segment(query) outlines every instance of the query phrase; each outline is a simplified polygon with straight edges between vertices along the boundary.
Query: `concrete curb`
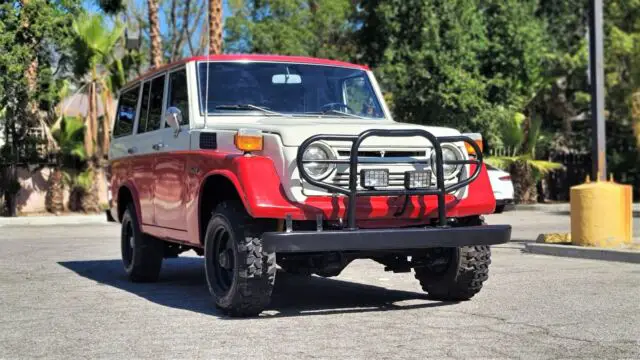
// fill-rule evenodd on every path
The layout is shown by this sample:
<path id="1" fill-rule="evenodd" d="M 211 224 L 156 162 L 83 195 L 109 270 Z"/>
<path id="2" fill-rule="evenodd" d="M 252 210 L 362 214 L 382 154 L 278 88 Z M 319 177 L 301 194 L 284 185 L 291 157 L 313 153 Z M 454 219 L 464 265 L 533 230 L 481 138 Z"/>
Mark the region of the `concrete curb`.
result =
<path id="1" fill-rule="evenodd" d="M 525 243 L 524 251 L 530 253 L 535 254 L 576 258 L 610 261 L 633 263 L 640 263 L 640 251 L 597 248 L 584 247 L 569 245 L 557 244 Z"/>
<path id="2" fill-rule="evenodd" d="M 29 216 L 10 218 L 4 217 L 0 217 L 0 227 L 9 226 L 40 226 L 63 225 L 94 224 L 107 224 L 106 214 L 91 214 L 89 215 L 81 215 L 39 216 Z"/>
<path id="3" fill-rule="evenodd" d="M 514 210 L 536 211 L 553 212 L 570 212 L 570 203 L 554 203 L 552 204 L 514 204 Z M 640 212 L 640 203 L 633 203 L 633 212 Z"/>

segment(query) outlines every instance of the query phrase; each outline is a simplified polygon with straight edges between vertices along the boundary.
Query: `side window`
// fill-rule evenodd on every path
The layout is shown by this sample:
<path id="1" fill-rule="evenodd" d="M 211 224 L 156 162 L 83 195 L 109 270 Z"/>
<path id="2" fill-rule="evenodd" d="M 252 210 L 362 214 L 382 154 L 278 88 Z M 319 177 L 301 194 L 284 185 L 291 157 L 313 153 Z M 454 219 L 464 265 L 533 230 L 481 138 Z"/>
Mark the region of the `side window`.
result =
<path id="1" fill-rule="evenodd" d="M 140 134 L 146 132 L 147 124 L 148 120 L 149 98 L 149 92 L 151 83 L 148 81 L 143 84 L 141 105 L 140 110 L 140 115 L 138 125 L 138 129 L 137 133 Z"/>
<path id="2" fill-rule="evenodd" d="M 358 115 L 368 117 L 375 117 L 380 116 L 381 111 L 377 104 L 377 102 L 372 96 L 373 92 L 369 89 L 364 77 L 360 76 L 346 79 L 343 83 L 343 96 L 345 97 L 344 101 L 346 105 Z"/>
<path id="3" fill-rule="evenodd" d="M 189 114 L 188 112 L 189 108 L 187 88 L 187 81 L 185 69 L 180 69 L 169 74 L 169 85 L 168 92 L 169 90 L 167 107 L 176 107 L 182 112 L 184 124 L 189 122 Z M 165 127 L 169 127 L 169 125 L 165 123 Z"/>
<path id="4" fill-rule="evenodd" d="M 113 131 L 113 137 L 118 137 L 130 135 L 133 133 L 134 124 L 136 115 L 136 111 L 140 87 L 137 86 L 122 93 L 120 97 L 116 118 Z"/>
<path id="5" fill-rule="evenodd" d="M 165 76 L 159 76 L 161 77 L 154 78 L 151 82 L 151 87 L 149 99 L 149 107 L 147 125 L 146 130 L 147 132 L 156 130 L 160 129 L 162 110 L 162 106 L 164 90 Z"/>

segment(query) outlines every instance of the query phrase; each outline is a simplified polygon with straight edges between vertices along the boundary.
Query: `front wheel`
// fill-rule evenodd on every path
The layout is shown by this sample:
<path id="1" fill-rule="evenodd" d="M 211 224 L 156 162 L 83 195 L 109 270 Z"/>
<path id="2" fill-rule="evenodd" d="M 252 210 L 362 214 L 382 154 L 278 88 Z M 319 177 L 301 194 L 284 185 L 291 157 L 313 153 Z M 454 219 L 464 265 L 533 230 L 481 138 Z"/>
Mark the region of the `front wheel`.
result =
<path id="1" fill-rule="evenodd" d="M 205 270 L 208 287 L 216 306 L 229 315 L 238 317 L 255 316 L 264 310 L 270 300 L 275 280 L 276 268 L 276 254 L 263 251 L 261 239 L 250 231 L 251 219 L 240 202 L 222 202 L 214 211 L 208 225 L 205 236 Z"/>
<path id="2" fill-rule="evenodd" d="M 443 248 L 433 249 L 427 254 L 418 260 L 423 264 L 415 268 L 415 276 L 419 281 L 424 291 L 428 293 L 429 297 L 435 300 L 454 301 L 461 301 L 470 299 L 481 290 L 484 281 L 488 280 L 488 268 L 491 262 L 491 252 L 489 246 L 467 246 L 458 248 Z"/>

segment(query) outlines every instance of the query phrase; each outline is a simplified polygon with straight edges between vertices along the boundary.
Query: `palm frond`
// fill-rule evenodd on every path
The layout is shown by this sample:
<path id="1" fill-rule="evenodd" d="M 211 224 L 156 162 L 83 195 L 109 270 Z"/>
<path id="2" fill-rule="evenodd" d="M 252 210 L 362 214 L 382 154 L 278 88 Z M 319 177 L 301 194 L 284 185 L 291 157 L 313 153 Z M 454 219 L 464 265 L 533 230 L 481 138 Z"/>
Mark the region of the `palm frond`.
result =
<path id="1" fill-rule="evenodd" d="M 484 158 L 484 162 L 492 166 L 503 170 L 508 171 L 510 166 L 516 161 L 517 161 L 518 157 L 504 156 L 495 156 L 491 157 Z"/>
<path id="2" fill-rule="evenodd" d="M 527 163 L 531 168 L 538 172 L 542 174 L 547 174 L 553 171 L 563 169 L 564 167 L 562 164 L 554 162 L 542 160 L 528 160 Z"/>
<path id="3" fill-rule="evenodd" d="M 75 184 L 83 189 L 87 191 L 91 188 L 93 180 L 93 172 L 90 170 L 86 170 L 77 175 L 77 176 L 75 180 Z"/>
<path id="4" fill-rule="evenodd" d="M 523 153 L 530 154 L 532 158 L 535 158 L 535 151 L 537 144 L 541 139 L 540 135 L 542 123 L 542 118 L 539 116 L 532 116 L 529 121 L 529 128 L 527 136 L 526 148 Z"/>

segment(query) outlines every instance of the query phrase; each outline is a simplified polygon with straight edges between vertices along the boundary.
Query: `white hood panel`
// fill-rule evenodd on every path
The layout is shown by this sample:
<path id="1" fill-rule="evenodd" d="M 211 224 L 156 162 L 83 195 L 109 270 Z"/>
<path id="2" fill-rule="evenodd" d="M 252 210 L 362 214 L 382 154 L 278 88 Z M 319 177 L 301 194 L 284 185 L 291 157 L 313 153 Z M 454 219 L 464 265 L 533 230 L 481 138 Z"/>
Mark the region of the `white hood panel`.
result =
<path id="1" fill-rule="evenodd" d="M 218 129 L 225 127 L 225 123 L 229 125 L 230 130 L 240 127 L 259 129 L 266 132 L 280 135 L 284 146 L 298 146 L 309 137 L 320 134 L 356 135 L 370 129 L 424 129 L 437 136 L 453 136 L 461 134 L 455 129 L 442 127 L 424 126 L 415 124 L 401 123 L 385 120 L 365 120 L 342 118 L 311 118 L 307 117 L 295 118 L 262 117 L 256 121 L 255 117 L 252 119 L 242 118 L 232 124 L 227 122 L 223 123 L 212 117 L 209 117 L 209 123 L 213 125 Z M 421 137 L 383 138 L 373 137 L 364 141 L 362 147 L 386 146 L 403 147 L 428 146 L 428 141 Z M 245 127 L 245 119 L 253 121 L 246 121 Z"/>

